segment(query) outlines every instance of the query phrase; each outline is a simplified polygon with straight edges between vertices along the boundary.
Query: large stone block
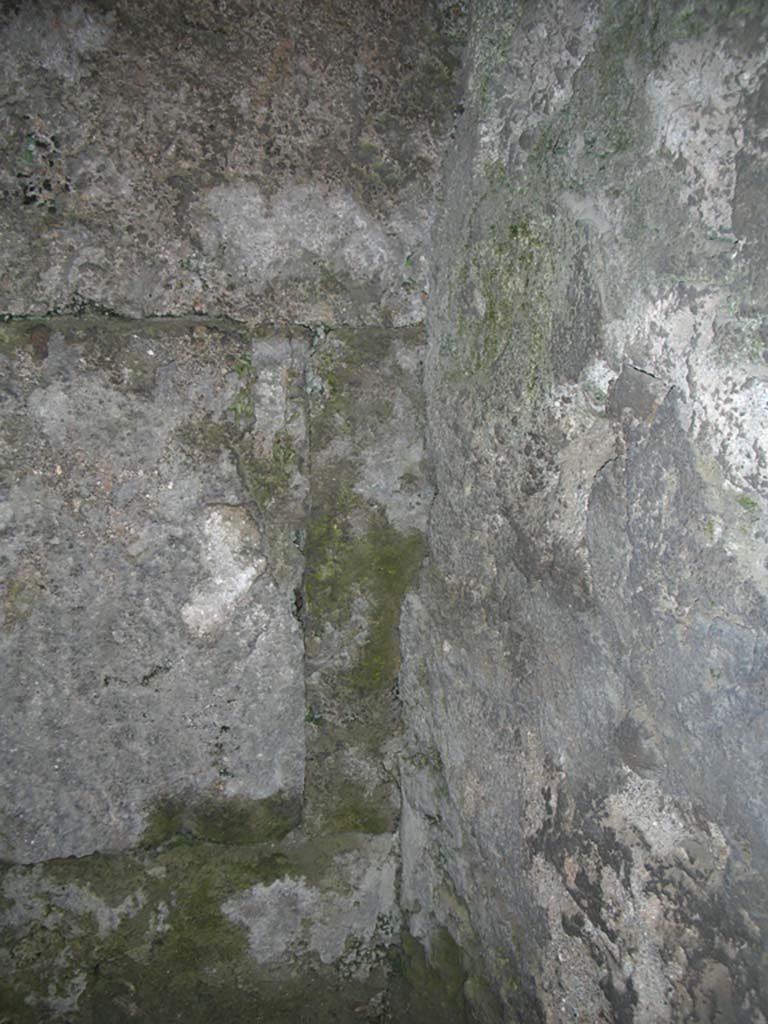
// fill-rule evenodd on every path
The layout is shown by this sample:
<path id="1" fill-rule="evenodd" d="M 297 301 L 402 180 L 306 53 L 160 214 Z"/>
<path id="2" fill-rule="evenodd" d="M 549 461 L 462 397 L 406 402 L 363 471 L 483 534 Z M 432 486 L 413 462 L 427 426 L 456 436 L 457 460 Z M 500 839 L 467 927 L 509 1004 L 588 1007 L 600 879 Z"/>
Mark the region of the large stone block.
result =
<path id="1" fill-rule="evenodd" d="M 125 0 L 109 5 L 32 1 L 4 11 L 0 23 L 0 154 L 0 232 L 0 310 L 19 316 L 95 306 L 132 316 L 203 313 L 269 321 L 411 324 L 423 320 L 426 292 L 425 243 L 441 138 L 450 112 L 456 51 L 427 0 L 343 5 L 331 1 L 215 4 L 212 0 Z"/>
<path id="2" fill-rule="evenodd" d="M 28 862 L 116 849 L 183 831 L 211 839 L 254 841 L 283 834 L 298 820 L 304 765 L 303 641 L 293 596 L 301 581 L 302 557 L 294 539 L 304 517 L 306 428 L 301 389 L 304 342 L 220 325 L 179 321 L 122 322 L 100 317 L 21 322 L 0 327 L 3 374 L 2 434 L 2 740 L 2 821 L 0 857 Z"/>

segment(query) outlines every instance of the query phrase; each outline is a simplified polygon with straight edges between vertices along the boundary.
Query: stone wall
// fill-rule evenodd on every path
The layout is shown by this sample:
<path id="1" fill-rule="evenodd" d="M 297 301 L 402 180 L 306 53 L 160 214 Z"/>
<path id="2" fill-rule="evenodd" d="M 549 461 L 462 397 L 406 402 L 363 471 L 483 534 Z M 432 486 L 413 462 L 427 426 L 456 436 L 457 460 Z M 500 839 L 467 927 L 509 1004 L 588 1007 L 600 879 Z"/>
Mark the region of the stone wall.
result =
<path id="1" fill-rule="evenodd" d="M 261 330 L 200 317 L 129 321 L 93 315 L 12 321 L 0 326 L 4 380 L 3 624 L 2 811 L 5 997 L 14 1020 L 209 1020 L 226 1009 L 227 1019 L 347 1020 L 358 1009 L 379 1020 L 399 926 L 397 882 L 398 620 L 402 595 L 419 568 L 430 489 L 424 463 L 419 330 Z"/>
<path id="2" fill-rule="evenodd" d="M 0 496 L 0 861 L 0 1019 L 7 1021 L 384 1021 L 400 926 L 398 887 L 399 616 L 402 598 L 419 570 L 431 485 L 425 457 L 422 373 L 426 287 L 424 251 L 440 146 L 449 118 L 458 47 L 453 15 L 427 3 L 123 2 L 3 4 L 1 9 Z"/>
<path id="3" fill-rule="evenodd" d="M 768 16 L 761 1 L 475 0 L 458 104 L 454 93 L 465 4 L 422 0 L 25 1 L 0 5 L 0 533 L 0 1022 L 394 1021 L 410 1024 L 765 1022 L 768 1016 L 766 774 L 766 433 Z"/>
<path id="4" fill-rule="evenodd" d="M 479 0 L 474 7 L 463 112 L 451 150 L 433 244 L 426 391 L 437 491 L 428 538 L 429 559 L 417 595 L 407 600 L 403 628 L 406 657 L 401 687 L 408 730 L 403 767 L 403 901 L 412 937 L 412 976 L 440 991 L 445 1021 L 756 1022 L 768 1015 L 766 976 L 766 677 L 767 336 L 765 207 L 768 27 L 763 3 L 506 2 Z"/>

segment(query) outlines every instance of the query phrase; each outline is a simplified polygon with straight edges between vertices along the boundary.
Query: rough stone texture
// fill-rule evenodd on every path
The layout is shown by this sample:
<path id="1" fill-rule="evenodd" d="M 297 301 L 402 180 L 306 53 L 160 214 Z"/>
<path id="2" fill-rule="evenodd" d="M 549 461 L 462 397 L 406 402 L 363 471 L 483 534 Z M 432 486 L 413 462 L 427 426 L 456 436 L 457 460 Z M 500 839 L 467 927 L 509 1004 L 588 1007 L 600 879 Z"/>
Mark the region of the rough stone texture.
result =
<path id="1" fill-rule="evenodd" d="M 766 415 L 768 408 L 765 205 L 768 27 L 763 3 L 506 3 L 477 0 L 469 49 L 465 109 L 450 159 L 434 242 L 426 387 L 437 492 L 429 531 L 429 564 L 403 618 L 405 658 L 401 688 L 408 727 L 403 762 L 403 903 L 426 977 L 444 981 L 446 1021 L 763 1022 L 768 1014 L 766 788 Z"/>
<path id="2" fill-rule="evenodd" d="M 399 615 L 403 594 L 420 568 L 430 487 L 424 461 L 421 331 L 250 328 L 201 318 L 129 321 L 94 315 L 13 321 L 0 325 L 5 388 L 3 408 L 3 765 L 0 995 L 13 1020 L 207 1020 L 226 1011 L 228 1020 L 385 1020 L 394 944 L 399 940 L 397 798 Z"/>
<path id="3" fill-rule="evenodd" d="M 0 927 L 0 1021 L 48 1021 L 477 1022 L 764 1023 L 768 1017 L 766 786 L 766 349 L 768 17 L 760 1 L 475 0 L 465 85 L 424 270 L 440 134 L 447 129 L 463 3 L 222 0 L 50 3 L 1 4 L 0 351 L 3 708 Z M 423 439 L 421 316 L 430 295 L 426 370 L 428 446 Z M 425 567 L 411 596 L 425 549 L 423 531 L 434 491 Z"/>
<path id="4" fill-rule="evenodd" d="M 311 456 L 310 515 L 306 546 L 306 678 L 308 711 L 306 801 L 306 827 L 315 832 L 341 831 L 389 832 L 396 828 L 399 811 L 397 756 L 399 749 L 399 710 L 397 684 L 400 663 L 398 626 L 403 595 L 415 580 L 422 561 L 426 517 L 432 495 L 425 458 L 421 367 L 424 351 L 423 332 L 415 329 L 399 332 L 372 329 L 321 332 L 312 350 L 309 375 Z"/>
<path id="5" fill-rule="evenodd" d="M 373 967 L 383 962 L 389 946 L 398 934 L 399 917 L 396 906 L 395 885 L 398 862 L 395 838 L 391 833 L 367 839 L 358 849 L 343 850 L 334 859 L 336 885 L 329 883 L 330 871 L 319 886 L 312 885 L 302 876 L 276 879 L 270 883 L 261 882 L 223 905 L 223 910 L 230 919 L 244 925 L 248 931 L 250 953 L 258 963 L 272 965 L 283 961 L 288 970 L 294 965 L 297 954 L 314 953 L 323 964 L 335 964 L 344 977 L 367 977 Z"/>
<path id="6" fill-rule="evenodd" d="M 452 95 L 456 49 L 440 26 L 453 20 L 450 9 L 440 17 L 426 0 L 348 3 L 343 0 L 268 3 L 263 0 L 123 0 L 113 3 L 38 2 L 3 5 L 0 134 L 0 228 L 4 241 L 0 265 L 0 310 L 17 315 L 95 306 L 132 316 L 201 312 L 267 320 L 340 323 L 411 323 L 423 320 L 425 271 L 423 245 L 439 141 Z"/>
<path id="7" fill-rule="evenodd" d="M 304 457 L 306 426 L 301 391 L 290 383 L 300 375 L 295 343 L 285 338 L 253 338 L 248 332 L 180 323 L 127 324 L 99 318 L 11 324 L 0 328 L 4 382 L 3 453 L 2 746 L 4 758 L 0 857 L 29 862 L 125 848 L 138 840 L 158 805 L 191 791 L 221 803 L 232 797 L 247 815 L 249 802 L 283 796 L 289 823 L 299 814 L 304 762 L 302 640 L 290 597 L 301 581 L 302 559 L 290 535 L 303 522 L 306 482 L 297 465 Z M 283 538 L 272 538 L 247 473 L 266 479 L 258 460 L 270 462 L 275 451 L 286 452 Z"/>
<path id="8" fill-rule="evenodd" d="M 393 913 L 394 879 L 397 861 L 392 838 L 350 836 L 306 844 L 293 838 L 280 844 L 238 845 L 183 840 L 155 848 L 52 861 L 44 865 L 15 866 L 5 871 L 0 896 L 3 918 L 0 971 L 13 974 L 14 985 L 0 989 L 4 1019 L 20 1024 L 55 1021 L 164 1022 L 290 1022 L 382 1020 L 389 948 L 397 934 L 397 913 Z"/>
<path id="9" fill-rule="evenodd" d="M 2 613 L 3 753 L 0 857 L 24 863 L 133 846 L 160 810 L 187 798 L 211 802 L 191 813 L 202 831 L 216 827 L 214 805 L 237 817 L 259 816 L 253 801 L 282 798 L 285 816 L 272 824 L 281 832 L 297 821 L 304 774 L 303 640 L 291 603 L 304 566 L 291 534 L 305 521 L 306 410 L 300 386 L 303 340 L 255 335 L 247 330 L 178 321 L 120 322 L 101 317 L 0 325 L 3 389 Z"/>
<path id="10" fill-rule="evenodd" d="M 0 3 L 0 329 L 2 757 L 0 776 L 0 1020 L 23 1024 L 53 1021 L 384 1021 L 389 1017 L 387 993 L 398 941 L 398 624 L 401 599 L 420 566 L 430 489 L 424 459 L 421 367 L 426 280 L 424 252 L 440 149 L 450 122 L 463 20 L 463 3 L 229 0 L 41 2 Z"/>

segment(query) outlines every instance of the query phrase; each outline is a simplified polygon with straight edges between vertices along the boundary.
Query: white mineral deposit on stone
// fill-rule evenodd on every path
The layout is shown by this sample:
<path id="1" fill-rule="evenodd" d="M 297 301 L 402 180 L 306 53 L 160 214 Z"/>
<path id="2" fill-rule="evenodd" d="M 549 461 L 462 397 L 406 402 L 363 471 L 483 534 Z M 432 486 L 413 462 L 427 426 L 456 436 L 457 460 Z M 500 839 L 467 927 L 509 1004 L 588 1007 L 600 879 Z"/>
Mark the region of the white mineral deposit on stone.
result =
<path id="1" fill-rule="evenodd" d="M 304 942 L 326 965 L 341 959 L 350 940 L 370 941 L 383 917 L 395 915 L 395 892 L 396 862 L 392 835 L 368 838 L 359 851 L 337 860 L 336 868 L 343 883 L 338 889 L 328 886 L 320 888 L 308 884 L 305 878 L 279 879 L 268 885 L 256 885 L 248 892 L 226 902 L 221 909 L 233 920 L 247 928 L 252 955 L 261 962 L 273 963 Z"/>
<path id="2" fill-rule="evenodd" d="M 204 525 L 205 546 L 204 553 L 204 564 L 213 575 L 193 593 L 191 600 L 182 607 L 181 614 L 189 629 L 202 636 L 213 632 L 225 622 L 238 602 L 248 591 L 252 583 L 266 568 L 266 559 L 262 556 L 254 557 L 243 554 L 242 547 L 247 534 L 252 534 L 249 539 L 253 542 L 254 528 L 242 510 L 237 514 L 217 510 L 210 514 Z"/>

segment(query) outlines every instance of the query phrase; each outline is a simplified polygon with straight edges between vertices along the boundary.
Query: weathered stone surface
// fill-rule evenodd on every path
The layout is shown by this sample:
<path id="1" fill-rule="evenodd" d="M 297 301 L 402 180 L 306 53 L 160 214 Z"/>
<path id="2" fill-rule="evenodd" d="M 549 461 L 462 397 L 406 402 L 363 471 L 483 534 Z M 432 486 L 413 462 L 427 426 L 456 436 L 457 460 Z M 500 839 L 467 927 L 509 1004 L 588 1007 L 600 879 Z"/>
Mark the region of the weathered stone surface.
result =
<path id="1" fill-rule="evenodd" d="M 244 2 L 137 0 L 106 4 L 32 1 L 4 7 L 1 26 L 0 202 L 0 310 L 19 315 L 96 306 L 133 316 L 202 312 L 261 320 L 344 323 L 414 323 L 423 319 L 425 276 L 423 249 L 438 149 L 451 105 L 456 48 L 430 3 Z"/>
<path id="2" fill-rule="evenodd" d="M 765 231 L 761 215 L 749 215 L 765 175 L 766 20 L 764 4 L 506 4 L 483 0 L 475 8 L 465 109 L 449 164 L 434 248 L 426 386 L 437 490 L 429 536 L 429 560 L 418 596 L 408 601 L 403 627 L 406 654 L 401 685 L 408 731 L 403 762 L 403 898 L 412 934 L 426 946 L 425 968 L 445 977 L 445 928 L 457 945 L 461 993 L 450 1020 L 605 1020 L 651 1024 L 689 1020 L 763 1021 L 768 1013 L 766 895 L 766 503 Z"/>
<path id="3" fill-rule="evenodd" d="M 180 827 L 217 839 L 231 827 L 242 841 L 272 838 L 296 824 L 303 785 L 304 749 L 303 639 L 293 611 L 293 590 L 301 585 L 302 557 L 292 540 L 305 515 L 306 417 L 301 387 L 304 341 L 252 332 L 229 325 L 156 321 L 130 323 L 97 318 L 21 322 L 0 326 L 3 396 L 2 726 L 1 858 L 26 862 L 125 848 L 137 842 L 147 828 L 154 835 Z"/>
<path id="4" fill-rule="evenodd" d="M 237 1024 L 262 1020 L 282 1024 L 382 1019 L 389 952 L 398 927 L 393 898 L 396 856 L 392 837 L 363 838 L 352 836 L 309 845 L 294 841 L 256 846 L 213 844 L 188 839 L 164 847 L 6 868 L 0 889 L 2 916 L 0 976 L 13 976 L 14 987 L 0 987 L 3 1014 L 16 1024 L 37 1024 L 41 1021 L 189 1021 L 200 1024 L 222 1018 Z M 285 892 L 302 895 L 303 901 L 281 898 Z M 274 932 L 262 932 L 267 921 Z"/>
<path id="5" fill-rule="evenodd" d="M 306 800 L 306 827 L 316 832 L 390 832 L 396 828 L 399 811 L 396 758 L 399 748 L 399 616 L 404 594 L 416 579 L 423 557 L 424 530 L 432 492 L 425 455 L 421 367 L 424 351 L 423 332 L 372 329 L 322 332 L 312 349 L 309 372 L 311 458 L 310 517 L 306 543 L 306 678 L 308 710 Z"/>
<path id="6" fill-rule="evenodd" d="M 4 868 L 0 989 L 16 1020 L 208 1019 L 223 1006 L 233 1019 L 320 1020 L 385 1019 L 393 945 L 399 941 L 397 795 L 399 614 L 403 594 L 419 570 L 431 489 L 425 461 L 420 373 L 425 341 L 418 330 L 273 331 L 204 320 L 121 321 L 101 316 L 12 322 L 0 327 L 7 384 L 4 418 L 4 693 L 3 848 Z M 202 977 L 206 990 L 190 1001 Z"/>
<path id="7" fill-rule="evenodd" d="M 129 321 L 91 315 L 15 321 L 0 326 L 5 393 L 3 413 L 3 754 L 2 859 L 35 866 L 6 868 L 1 968 L 6 1000 L 21 1020 L 163 1015 L 209 1020 L 214 1003 L 241 1015 L 266 1006 L 274 1019 L 303 1020 L 300 993 L 308 985 L 346 993 L 311 1018 L 332 1020 L 369 1004 L 373 1020 L 384 1014 L 392 945 L 400 934 L 396 897 L 399 614 L 402 597 L 421 564 L 426 513 L 432 496 L 425 460 L 420 373 L 425 344 L 419 330 L 273 331 L 202 319 Z M 185 989 L 200 971 L 213 980 L 199 1005 L 190 1006 Z M 78 857 L 71 879 L 61 884 L 55 864 Z M 179 983 L 168 987 L 164 978 L 178 957 Z M 275 860 L 275 842 L 291 830 L 293 838 Z M 222 975 L 226 964 L 243 984 L 241 993 Z"/>
<path id="8" fill-rule="evenodd" d="M 14 1020 L 384 1021 L 399 914 L 396 903 L 399 614 L 402 597 L 419 569 L 430 488 L 425 467 L 420 357 L 427 281 L 424 249 L 441 142 L 449 128 L 464 4 L 424 3 L 34 2 L 0 4 L 0 292 L 2 380 L 2 686 L 4 699 L 0 858 L 4 858 L 0 1006 Z M 284 947 L 274 958 L 258 938 L 265 921 L 279 921 Z"/>
<path id="9" fill-rule="evenodd" d="M 764 3 L 475 0 L 465 88 L 429 251 L 425 247 L 440 137 L 448 128 L 463 2 L 32 2 L 1 6 L 0 312 L 14 319 L 0 327 L 2 724 L 0 1018 L 16 1021 L 479 1022 L 762 1022 L 768 1019 L 766 717 L 768 538 L 766 531 L 766 121 L 768 26 Z M 429 290 L 425 444 L 420 319 Z"/>
<path id="10" fill-rule="evenodd" d="M 357 848 L 343 850 L 334 858 L 317 885 L 302 876 L 276 879 L 268 883 L 260 882 L 223 905 L 224 913 L 232 920 L 246 927 L 251 955 L 259 964 L 293 966 L 297 956 L 316 955 L 322 964 L 335 964 L 342 977 L 367 977 L 373 968 L 385 962 L 388 947 L 396 940 L 399 924 L 395 888 L 398 863 L 396 837 L 389 833 L 358 841 Z"/>

